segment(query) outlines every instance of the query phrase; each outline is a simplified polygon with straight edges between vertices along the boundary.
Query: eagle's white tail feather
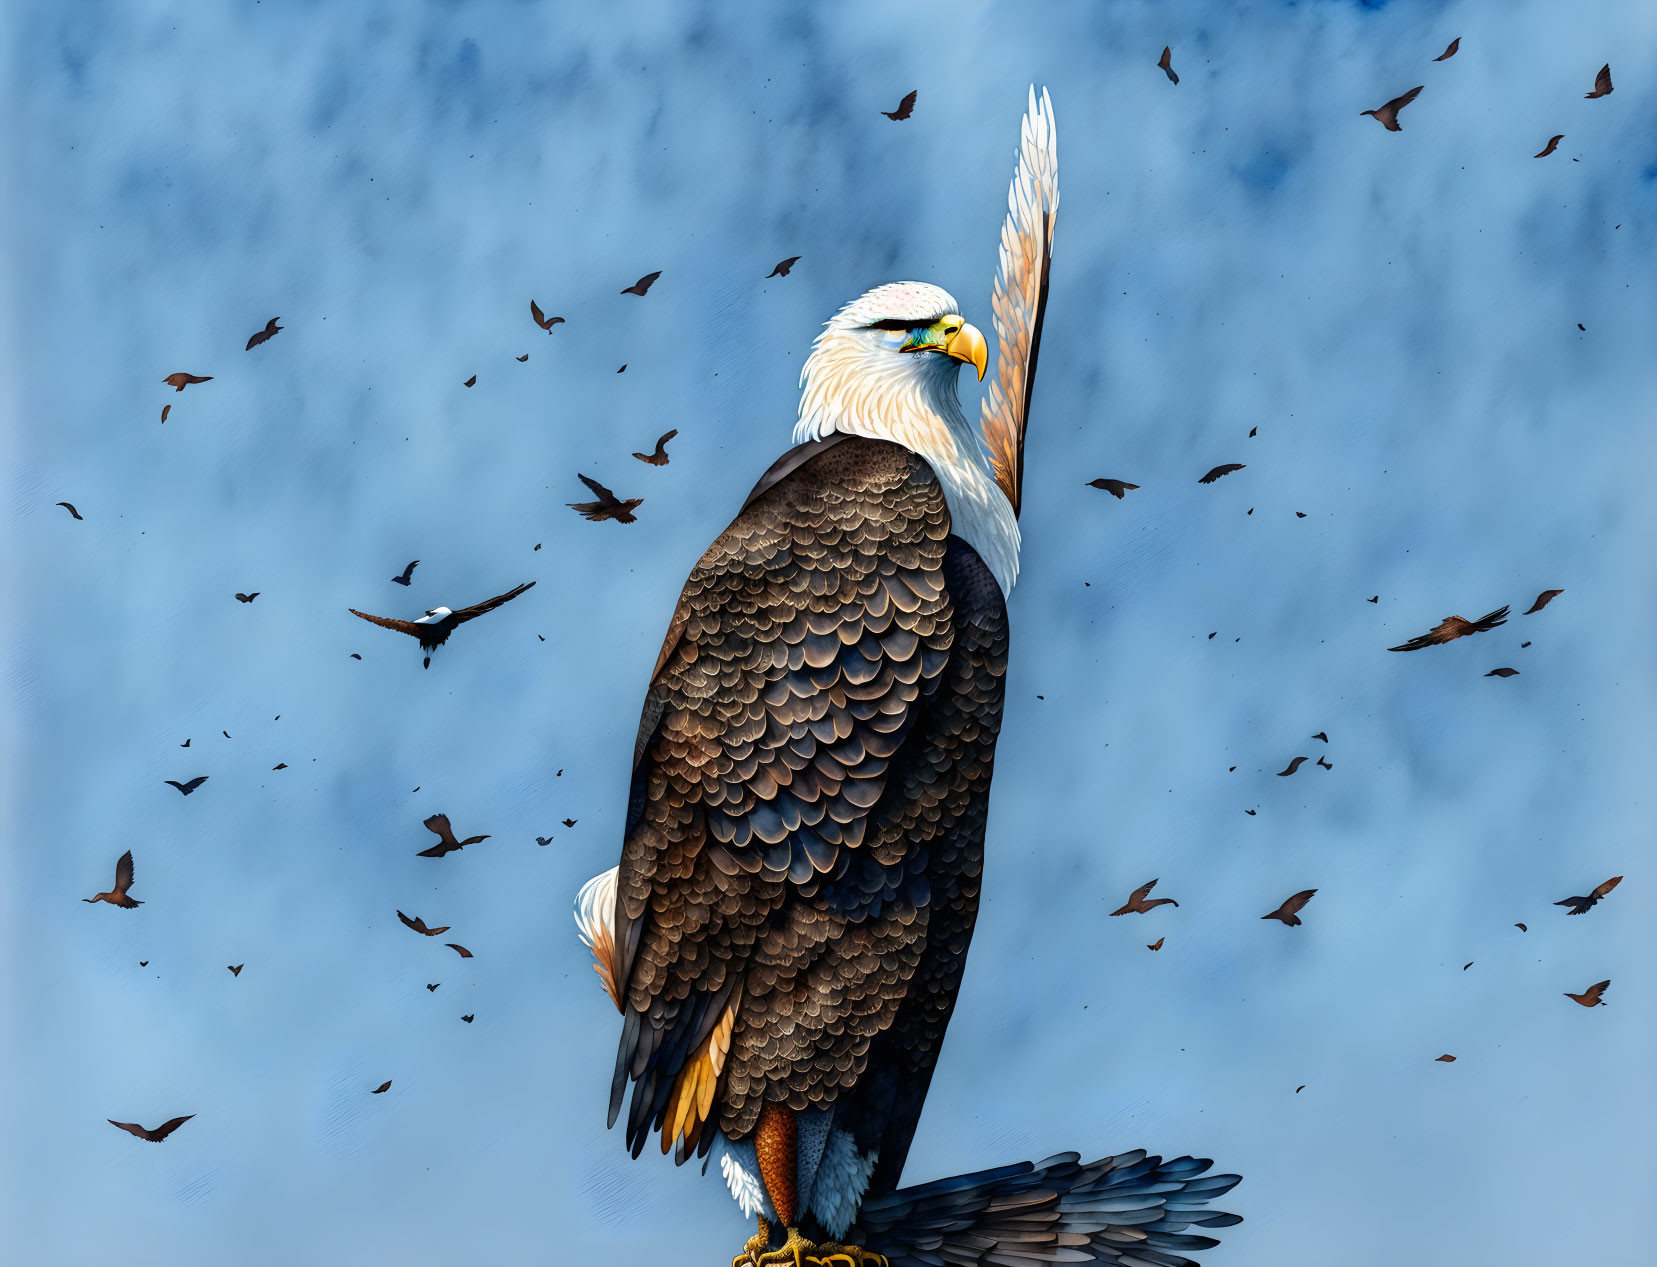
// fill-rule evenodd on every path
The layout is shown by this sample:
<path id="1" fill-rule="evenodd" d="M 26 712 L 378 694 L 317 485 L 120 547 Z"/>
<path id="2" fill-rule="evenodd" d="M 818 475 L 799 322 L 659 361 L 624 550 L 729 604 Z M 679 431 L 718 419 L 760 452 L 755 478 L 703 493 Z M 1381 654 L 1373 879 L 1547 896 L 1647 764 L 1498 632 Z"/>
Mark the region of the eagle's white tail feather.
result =
<path id="1" fill-rule="evenodd" d="M 594 954 L 594 966 L 607 992 L 620 1010 L 621 1005 L 619 983 L 616 979 L 613 930 L 619 867 L 615 867 L 587 881 L 578 892 L 575 904 L 575 918 L 581 942 Z"/>

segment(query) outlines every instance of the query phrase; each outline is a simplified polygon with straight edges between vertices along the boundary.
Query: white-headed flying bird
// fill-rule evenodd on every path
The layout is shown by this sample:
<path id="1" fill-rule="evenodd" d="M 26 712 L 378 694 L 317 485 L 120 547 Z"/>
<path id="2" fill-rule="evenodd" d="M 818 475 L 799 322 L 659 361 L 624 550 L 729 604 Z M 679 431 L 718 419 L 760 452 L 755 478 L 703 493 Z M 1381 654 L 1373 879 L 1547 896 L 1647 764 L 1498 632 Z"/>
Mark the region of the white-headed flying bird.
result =
<path id="1" fill-rule="evenodd" d="M 373 615 L 353 609 L 347 609 L 353 614 L 371 623 L 416 637 L 425 654 L 424 667 L 429 668 L 432 650 L 444 644 L 457 627 L 490 611 L 518 596 L 537 583 L 533 581 L 520 585 L 505 593 L 466 608 L 455 610 L 442 606 L 428 610 L 423 617 L 411 621 Z"/>

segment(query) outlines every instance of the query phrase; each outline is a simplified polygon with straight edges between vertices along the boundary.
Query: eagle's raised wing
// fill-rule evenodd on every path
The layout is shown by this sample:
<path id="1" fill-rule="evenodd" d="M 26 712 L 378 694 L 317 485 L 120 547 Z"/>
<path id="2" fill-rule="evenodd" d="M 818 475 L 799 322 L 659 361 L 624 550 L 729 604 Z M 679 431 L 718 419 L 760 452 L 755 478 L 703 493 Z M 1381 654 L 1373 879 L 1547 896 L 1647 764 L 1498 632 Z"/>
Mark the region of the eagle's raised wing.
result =
<path id="1" fill-rule="evenodd" d="M 509 591 L 469 607 L 455 611 L 450 618 L 457 624 L 466 622 L 490 611 L 515 598 L 534 586 L 536 582 L 532 581 L 517 586 Z"/>
<path id="2" fill-rule="evenodd" d="M 1002 229 L 998 271 L 991 300 L 997 341 L 996 374 L 983 401 L 980 424 L 998 483 L 1017 516 L 1021 503 L 1023 446 L 1047 297 L 1053 235 L 1059 198 L 1055 123 L 1050 98 L 1045 88 L 1038 103 L 1033 85 L 1022 127 L 1018 165 L 1009 188 L 1008 213 Z"/>

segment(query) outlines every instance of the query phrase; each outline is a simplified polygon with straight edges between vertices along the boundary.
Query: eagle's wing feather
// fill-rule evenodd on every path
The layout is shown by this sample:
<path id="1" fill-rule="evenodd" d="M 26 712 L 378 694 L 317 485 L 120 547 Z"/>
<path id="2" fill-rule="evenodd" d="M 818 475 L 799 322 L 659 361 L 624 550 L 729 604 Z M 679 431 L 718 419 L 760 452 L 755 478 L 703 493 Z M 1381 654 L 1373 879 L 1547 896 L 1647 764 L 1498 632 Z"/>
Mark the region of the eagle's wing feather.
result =
<path id="1" fill-rule="evenodd" d="M 449 619 L 456 624 L 463 623 L 487 613 L 518 596 L 534 586 L 536 582 L 532 581 L 517 586 L 509 591 L 469 607 L 454 611 Z"/>
<path id="2" fill-rule="evenodd" d="M 1002 229 L 998 271 L 991 300 L 997 342 L 996 373 L 983 400 L 980 423 L 998 483 L 1017 514 L 1021 503 L 1023 445 L 1047 298 L 1053 234 L 1058 203 L 1056 131 L 1051 102 L 1045 88 L 1038 103 L 1033 85 L 1022 127 L 1018 165 L 1008 191 L 1008 213 Z"/>
<path id="3" fill-rule="evenodd" d="M 409 621 L 372 615 L 353 609 L 347 609 L 353 614 L 371 623 L 419 638 L 426 636 L 429 631 L 429 626 L 422 626 Z"/>

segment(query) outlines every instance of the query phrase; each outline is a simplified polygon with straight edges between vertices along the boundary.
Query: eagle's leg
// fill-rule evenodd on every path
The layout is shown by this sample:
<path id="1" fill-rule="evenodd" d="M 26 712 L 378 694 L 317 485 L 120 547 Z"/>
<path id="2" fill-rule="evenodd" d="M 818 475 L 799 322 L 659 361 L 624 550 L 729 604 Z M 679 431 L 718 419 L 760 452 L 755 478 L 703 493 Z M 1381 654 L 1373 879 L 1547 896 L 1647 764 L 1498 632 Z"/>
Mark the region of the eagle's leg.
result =
<path id="1" fill-rule="evenodd" d="M 762 1109 L 754 1139 L 761 1177 L 773 1210 L 787 1231 L 783 1246 L 769 1250 L 769 1225 L 761 1218 L 760 1234 L 748 1242 L 745 1254 L 733 1262 L 733 1267 L 819 1267 L 821 1261 L 819 1248 L 800 1233 L 797 1184 L 798 1166 L 798 1129 L 794 1111 L 774 1102 L 767 1102 Z"/>
<path id="2" fill-rule="evenodd" d="M 757 1218 L 758 1232 L 746 1242 L 743 1253 L 733 1259 L 732 1267 L 751 1267 L 759 1262 L 761 1256 L 767 1252 L 770 1242 L 770 1228 L 768 1222 L 762 1215 Z"/>

